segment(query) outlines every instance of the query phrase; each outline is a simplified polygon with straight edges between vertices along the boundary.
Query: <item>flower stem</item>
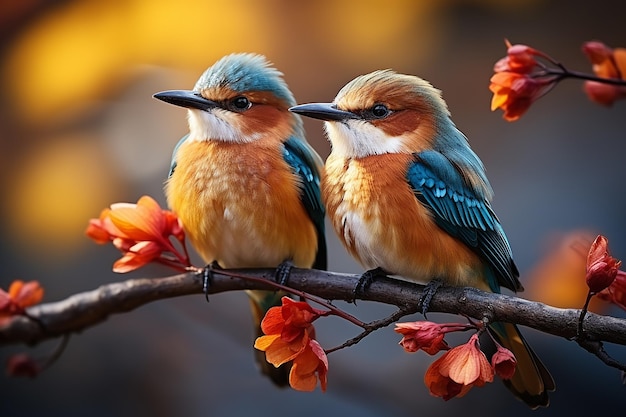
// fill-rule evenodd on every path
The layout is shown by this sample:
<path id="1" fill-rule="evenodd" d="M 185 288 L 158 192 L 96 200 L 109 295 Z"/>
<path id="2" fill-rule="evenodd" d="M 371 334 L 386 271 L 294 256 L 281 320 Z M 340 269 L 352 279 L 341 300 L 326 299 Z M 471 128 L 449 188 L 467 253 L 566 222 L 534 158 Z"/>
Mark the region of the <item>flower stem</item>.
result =
<path id="1" fill-rule="evenodd" d="M 617 78 L 610 78 L 600 77 L 593 74 L 582 72 L 569 70 L 564 67 L 560 67 L 559 70 L 552 69 L 548 68 L 545 69 L 545 75 L 556 75 L 558 80 L 568 78 L 572 78 L 597 82 L 607 84 L 621 86 L 626 86 L 626 80 L 621 79 Z"/>
<path id="2" fill-rule="evenodd" d="M 181 272 L 187 272 L 191 266 L 188 262 L 184 263 L 179 260 L 179 257 L 173 258 L 167 257 L 163 255 L 156 260 L 160 263 Z"/>
<path id="3" fill-rule="evenodd" d="M 227 270 L 219 269 L 221 270 L 214 270 L 212 273 L 241 279 L 252 282 L 262 283 L 273 287 L 318 304 L 323 306 L 333 313 L 332 314 L 344 319 L 363 329 L 367 329 L 367 324 L 363 322 L 355 317 L 336 307 L 329 301 L 302 291 L 297 290 L 270 280 L 269 280 L 227 271 Z"/>
<path id="4" fill-rule="evenodd" d="M 356 344 L 364 338 L 374 331 L 387 326 L 405 316 L 414 312 L 415 311 L 405 308 L 399 308 L 399 310 L 388 317 L 383 319 L 374 321 L 363 325 L 364 331 L 353 338 L 348 340 L 342 344 L 329 349 L 324 349 L 327 355 L 333 352 Z"/>
<path id="5" fill-rule="evenodd" d="M 189 257 L 187 251 L 186 246 L 184 241 L 181 242 L 184 254 L 181 254 L 180 252 L 171 242 L 170 238 L 160 237 L 159 242 L 161 246 L 165 248 L 174 255 L 178 259 L 180 263 L 186 266 L 190 266 Z"/>
<path id="6" fill-rule="evenodd" d="M 578 322 L 577 336 L 575 337 L 578 339 L 582 337 L 583 333 L 583 322 L 586 315 L 591 298 L 596 294 L 591 291 L 589 291 L 587 295 L 585 303 L 581 311 Z"/>

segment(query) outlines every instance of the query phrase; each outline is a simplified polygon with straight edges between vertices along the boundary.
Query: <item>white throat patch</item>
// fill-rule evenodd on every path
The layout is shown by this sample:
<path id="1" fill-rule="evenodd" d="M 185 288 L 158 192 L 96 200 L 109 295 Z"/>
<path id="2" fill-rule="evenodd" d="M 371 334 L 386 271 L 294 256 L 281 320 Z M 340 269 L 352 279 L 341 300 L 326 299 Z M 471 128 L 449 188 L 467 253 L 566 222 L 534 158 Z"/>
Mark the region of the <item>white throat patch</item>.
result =
<path id="1" fill-rule="evenodd" d="M 209 111 L 205 111 L 196 109 L 188 109 L 188 121 L 190 132 L 190 140 L 200 141 L 215 140 L 219 140 L 227 142 L 246 143 L 252 142 L 259 138 L 257 134 L 249 135 L 243 135 L 241 131 L 237 126 L 238 120 L 237 121 L 238 114 L 218 108 L 214 108 Z"/>
<path id="2" fill-rule="evenodd" d="M 346 158 L 360 158 L 373 155 L 377 155 L 389 153 L 399 153 L 403 152 L 403 143 L 402 136 L 396 137 L 391 137 L 387 135 L 381 130 L 370 123 L 365 121 L 355 120 L 347 120 L 340 122 L 325 122 L 325 130 L 332 143 L 332 151 L 337 155 Z"/>

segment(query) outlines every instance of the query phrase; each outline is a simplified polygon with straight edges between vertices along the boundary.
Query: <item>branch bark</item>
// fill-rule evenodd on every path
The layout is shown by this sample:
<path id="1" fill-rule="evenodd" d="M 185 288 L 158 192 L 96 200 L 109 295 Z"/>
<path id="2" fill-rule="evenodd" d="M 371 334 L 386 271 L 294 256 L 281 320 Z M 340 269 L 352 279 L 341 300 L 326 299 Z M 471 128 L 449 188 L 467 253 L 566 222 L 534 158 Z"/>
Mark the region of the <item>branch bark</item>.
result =
<path id="1" fill-rule="evenodd" d="M 23 343 L 34 344 L 47 339 L 78 332 L 105 321 L 110 315 L 124 313 L 151 302 L 163 299 L 202 293 L 202 278 L 192 272 L 167 277 L 134 279 L 104 285 L 94 290 L 73 295 L 61 301 L 41 304 L 27 309 L 27 316 L 17 316 L 0 329 L 0 345 Z M 441 287 L 431 301 L 429 311 L 466 315 L 478 319 L 486 317 L 492 321 L 506 321 L 533 328 L 539 331 L 568 339 L 577 338 L 579 309 L 562 309 L 508 295 L 488 293 L 472 288 Z M 312 294 L 326 300 L 351 300 L 359 275 L 293 268 L 288 284 L 291 288 Z M 397 306 L 408 314 L 415 312 L 424 287 L 417 284 L 390 278 L 381 278 L 374 281 L 361 299 Z M 208 294 L 249 289 L 274 289 L 269 282 L 273 280 L 275 271 L 271 269 L 257 270 L 233 270 L 215 271 Z M 584 321 L 585 336 L 588 340 L 626 345 L 626 319 L 588 313 Z M 236 276 L 246 276 L 256 278 L 253 282 Z"/>

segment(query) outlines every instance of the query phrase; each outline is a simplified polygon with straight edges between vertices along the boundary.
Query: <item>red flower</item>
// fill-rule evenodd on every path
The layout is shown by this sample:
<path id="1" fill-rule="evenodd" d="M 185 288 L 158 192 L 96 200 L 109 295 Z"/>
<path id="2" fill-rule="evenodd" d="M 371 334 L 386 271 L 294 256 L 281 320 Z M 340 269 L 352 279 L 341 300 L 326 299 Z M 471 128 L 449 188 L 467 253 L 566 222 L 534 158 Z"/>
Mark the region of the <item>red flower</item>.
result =
<path id="1" fill-rule="evenodd" d="M 583 88 L 590 100 L 598 104 L 610 107 L 618 99 L 626 98 L 626 88 L 594 81 L 585 81 Z"/>
<path id="2" fill-rule="evenodd" d="M 614 280 L 609 287 L 601 291 L 597 294 L 598 298 L 608 301 L 617 305 L 626 311 L 626 272 L 619 270 Z"/>
<path id="3" fill-rule="evenodd" d="M 505 43 L 507 47 L 507 56 L 499 60 L 494 66 L 494 72 L 513 72 L 521 74 L 529 74 L 539 65 L 535 58 L 535 56 L 546 57 L 543 53 L 529 46 L 520 44 L 513 45 L 505 38 Z"/>
<path id="4" fill-rule="evenodd" d="M 501 108 L 504 112 L 503 118 L 508 121 L 514 121 L 518 119 L 527 111 L 531 104 L 548 92 L 554 86 L 554 78 L 534 78 L 530 76 L 516 72 L 498 72 L 491 77 L 489 89 L 494 93 L 491 104 L 491 111 Z"/>
<path id="5" fill-rule="evenodd" d="M 404 336 L 399 343 L 407 352 L 415 352 L 421 349 L 427 353 L 433 355 L 442 350 L 449 350 L 450 348 L 447 343 L 443 340 L 446 333 L 453 331 L 463 330 L 468 329 L 466 325 L 453 323 L 443 324 L 439 324 L 428 321 L 419 321 L 407 323 L 397 323 L 394 330 Z"/>
<path id="6" fill-rule="evenodd" d="M 289 361 L 293 361 L 289 377 L 290 386 L 296 390 L 311 391 L 315 389 L 319 377 L 322 391 L 326 391 L 327 381 L 328 362 L 325 352 L 314 338 L 315 333 L 312 322 L 326 312 L 315 309 L 305 302 L 294 301 L 288 297 L 282 297 L 282 306 L 269 308 L 261 324 L 261 328 L 265 335 L 256 339 L 254 347 L 259 350 L 266 352 L 266 360 L 277 367 Z"/>
<path id="7" fill-rule="evenodd" d="M 42 372 L 42 368 L 40 364 L 28 355 L 23 353 L 19 353 L 21 354 L 16 354 L 10 357 L 7 362 L 6 371 L 7 375 L 13 377 L 26 377 L 33 378 Z"/>
<path id="8" fill-rule="evenodd" d="M 40 302 L 43 297 L 44 291 L 37 281 L 24 282 L 20 280 L 14 280 L 10 286 L 8 293 L 0 288 L 0 326 L 9 320 L 12 316 L 17 315 L 24 314 L 27 307 L 34 305 Z"/>
<path id="9" fill-rule="evenodd" d="M 613 50 L 609 47 L 603 43 L 598 41 L 588 41 L 583 44 L 582 49 L 594 66 L 596 65 L 601 66 L 608 60 L 611 60 Z M 598 75 L 606 77 L 616 77 L 617 73 L 615 71 L 615 67 L 611 72 L 604 73 Z M 604 69 L 609 70 L 610 67 L 604 67 Z"/>
<path id="10" fill-rule="evenodd" d="M 495 372 L 500 378 L 505 379 L 510 379 L 514 375 L 517 363 L 516 359 L 511 351 L 497 344 L 497 351 L 493 355 L 491 359 L 491 364 Z"/>
<path id="11" fill-rule="evenodd" d="M 143 196 L 138 200 L 137 204 L 123 203 L 112 204 L 110 208 L 102 211 L 98 219 L 91 219 L 85 233 L 99 244 L 110 242 L 123 253 L 123 257 L 114 263 L 113 270 L 120 273 L 132 271 L 152 261 L 158 261 L 183 270 L 190 265 L 189 259 L 185 245 L 185 233 L 181 222 L 173 212 L 162 209 L 155 200 L 148 196 Z M 182 248 L 182 252 L 177 249 L 170 240 L 171 235 L 177 240 Z M 174 257 L 166 255 L 171 253 Z"/>
<path id="12" fill-rule="evenodd" d="M 494 377 L 494 371 L 485 355 L 479 348 L 478 335 L 474 334 L 467 343 L 451 349 L 445 353 L 430 366 L 426 372 L 424 379 L 426 385 L 432 395 L 441 397 L 445 400 L 455 397 L 462 397 L 474 386 L 482 386 L 488 382 L 492 382 Z"/>
<path id="13" fill-rule="evenodd" d="M 615 278 L 621 264 L 621 261 L 610 256 L 608 252 L 608 240 L 603 236 L 599 235 L 592 244 L 588 254 L 586 272 L 586 281 L 592 293 L 598 293 L 611 285 Z"/>
<path id="14" fill-rule="evenodd" d="M 582 50 L 588 57 L 592 64 L 592 68 L 595 74 L 599 77 L 609 79 L 626 79 L 626 49 L 620 48 L 613 49 L 598 41 L 591 41 L 583 44 Z M 617 85 L 608 84 L 596 81 L 586 81 L 584 84 L 584 90 L 590 99 L 595 102 L 607 106 L 611 106 L 617 99 L 626 98 L 626 87 Z"/>

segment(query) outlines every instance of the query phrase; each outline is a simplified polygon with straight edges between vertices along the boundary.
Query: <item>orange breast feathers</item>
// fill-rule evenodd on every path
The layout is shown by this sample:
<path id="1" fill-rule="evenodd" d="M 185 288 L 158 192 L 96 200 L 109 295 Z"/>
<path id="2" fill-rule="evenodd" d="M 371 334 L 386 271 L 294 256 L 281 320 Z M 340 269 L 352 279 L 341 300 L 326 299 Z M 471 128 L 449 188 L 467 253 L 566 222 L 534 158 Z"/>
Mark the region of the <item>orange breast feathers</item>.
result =
<path id="1" fill-rule="evenodd" d="M 298 267 L 312 267 L 317 250 L 317 236 L 313 225 L 300 199 L 299 180 L 282 157 L 280 143 L 266 144 L 259 140 L 254 143 L 240 144 L 217 141 L 188 141 L 178 149 L 176 170 L 166 184 L 166 194 L 169 206 L 181 219 L 192 244 L 206 262 L 217 261 L 223 267 L 274 267 L 289 258 Z"/>
<path id="2" fill-rule="evenodd" d="M 337 233 L 350 253 L 367 269 L 381 267 L 392 275 L 398 275 L 424 284 L 434 278 L 440 278 L 450 285 L 473 285 L 482 288 L 483 265 L 477 255 L 461 242 L 449 235 L 436 225 L 430 212 L 417 200 L 406 179 L 407 168 L 412 158 L 412 154 L 389 154 L 350 159 L 333 157 L 332 152 L 326 162 L 325 171 L 322 181 L 322 195 L 330 218 Z"/>

